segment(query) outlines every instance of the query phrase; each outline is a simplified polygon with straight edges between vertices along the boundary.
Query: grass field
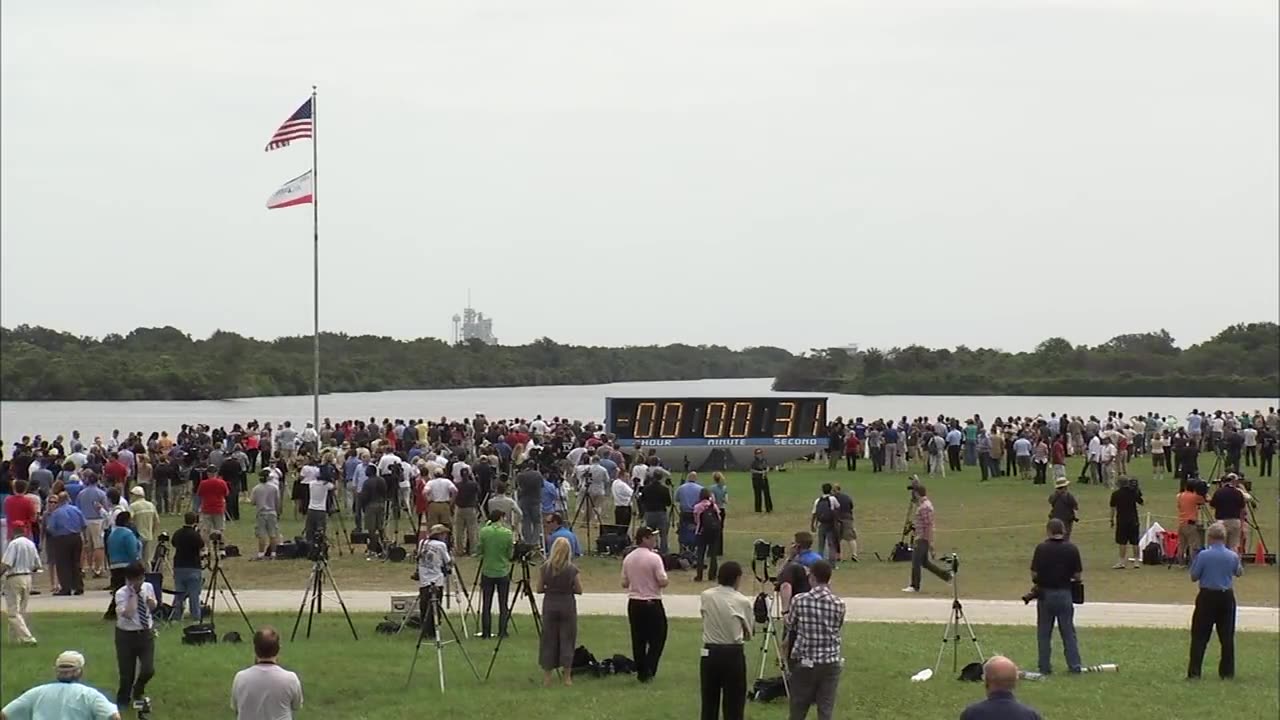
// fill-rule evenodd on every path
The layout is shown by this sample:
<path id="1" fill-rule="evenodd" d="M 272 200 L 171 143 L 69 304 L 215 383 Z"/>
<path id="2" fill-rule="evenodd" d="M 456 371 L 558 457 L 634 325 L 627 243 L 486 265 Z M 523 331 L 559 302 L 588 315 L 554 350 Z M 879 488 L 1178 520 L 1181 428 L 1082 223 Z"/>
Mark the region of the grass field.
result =
<path id="1" fill-rule="evenodd" d="M 376 617 L 355 615 L 360 642 L 353 642 L 340 614 L 326 613 L 318 618 L 311 639 L 287 640 L 293 616 L 256 616 L 255 623 L 276 625 L 285 637 L 281 663 L 301 676 L 306 697 L 302 717 L 354 720 L 390 720 L 428 714 L 432 717 L 518 717 L 523 720 L 688 718 L 697 716 L 699 628 L 694 621 L 673 621 L 657 682 L 642 688 L 631 677 L 578 678 L 573 688 L 543 689 L 536 661 L 537 639 L 526 625 L 503 645 L 488 685 L 473 678 L 457 648 L 446 647 L 447 692 L 439 695 L 434 647 L 425 644 L 410 688 L 405 684 L 415 642 L 411 632 L 392 638 L 371 633 Z M 1081 629 L 1081 647 L 1085 663 L 1117 662 L 1119 674 L 1057 675 L 1043 681 L 1022 683 L 1018 695 L 1050 720 L 1069 718 L 1190 720 L 1210 716 L 1247 720 L 1276 718 L 1280 696 L 1275 679 L 1280 657 L 1275 634 L 1241 633 L 1237 639 L 1238 678 L 1228 684 L 1216 679 L 1217 645 L 1210 648 L 1204 681 L 1185 682 L 1187 633 L 1173 630 Z M 848 623 L 844 634 L 846 665 L 839 692 L 838 718 L 955 718 L 965 705 L 981 697 L 981 686 L 955 681 L 948 652 L 939 676 L 924 685 L 908 682 L 909 675 L 934 663 L 942 630 L 938 626 Z M 234 673 L 252 662 L 251 644 L 183 647 L 176 629 L 163 631 L 157 642 L 157 675 L 148 688 L 156 719 L 228 717 L 229 688 Z M 61 649 L 78 648 L 88 657 L 87 682 L 113 695 L 116 677 L 110 625 L 89 616 L 38 615 L 33 626 L 42 644 L 37 648 L 4 647 L 0 676 L 0 697 L 6 702 L 27 687 L 50 679 L 52 660 Z M 593 617 L 581 619 L 579 641 L 600 658 L 619 653 L 631 656 L 625 620 Z M 985 652 L 1007 654 L 1024 665 L 1036 664 L 1033 629 L 983 625 L 976 630 Z M 490 641 L 468 640 L 466 646 L 482 675 L 494 651 Z M 750 718 L 785 718 L 784 705 L 748 706 Z M 758 667 L 759 643 L 748 650 L 749 675 L 754 678 Z M 238 618 L 225 620 L 219 631 L 245 631 Z M 1061 646 L 1055 642 L 1055 668 L 1062 669 Z M 970 660 L 973 650 L 962 645 L 961 664 Z"/>
<path id="2" fill-rule="evenodd" d="M 802 463 L 770 477 L 776 512 L 769 515 L 752 514 L 749 476 L 737 472 L 729 475 L 730 498 L 726 526 L 726 558 L 749 562 L 751 541 L 759 537 L 784 545 L 794 531 L 808 528 L 808 514 L 822 482 L 839 482 L 855 498 L 861 562 L 844 564 L 836 574 L 835 589 L 845 596 L 881 597 L 897 595 L 908 580 L 909 565 L 876 561 L 875 552 L 885 556 L 899 537 L 908 503 L 905 474 L 871 473 L 869 464 L 860 464 L 858 472 L 828 471 L 825 465 Z M 976 468 L 966 468 L 963 472 L 927 483 L 937 511 L 937 553 L 959 552 L 962 559 L 961 593 L 972 598 L 1015 599 L 1029 588 L 1028 566 L 1033 546 L 1043 538 L 1051 487 L 1008 478 L 980 482 Z M 1081 547 L 1090 600 L 1190 603 L 1196 589 L 1179 568 L 1145 567 L 1139 570 L 1111 570 L 1117 554 L 1108 520 L 1109 491 L 1097 485 L 1071 485 L 1081 507 L 1072 539 Z M 342 589 L 412 589 L 409 565 L 365 561 L 362 554 L 340 556 L 335 550 L 331 556 L 333 571 Z M 304 562 L 250 562 L 242 558 L 225 561 L 223 565 L 236 588 L 304 588 L 310 565 Z M 1158 483 L 1150 480 L 1150 461 L 1140 457 L 1132 463 L 1133 474 L 1141 479 L 1147 510 L 1167 527 L 1173 528 L 1175 481 L 1168 478 Z M 1280 574 L 1275 567 L 1246 567 L 1246 575 L 1237 584 L 1241 604 L 1280 605 Z M 1268 543 L 1277 543 L 1277 479 L 1261 478 L 1253 486 L 1259 505 L 1256 515 Z M 589 557 L 581 560 L 586 591 L 618 591 L 617 560 Z M 250 553 L 254 549 L 252 507 L 242 506 L 247 511 L 241 523 L 228 523 L 228 539 Z M 694 593 L 702 587 L 692 582 L 692 573 L 676 573 L 669 592 Z M 926 574 L 922 594 L 940 596 L 951 591 Z M 301 523 L 288 510 L 282 524 L 286 537 L 301 533 Z M 465 578 L 471 579 L 475 568 L 466 559 L 460 564 Z M 1079 461 L 1069 464 L 1069 478 L 1079 474 Z M 1212 465 L 1212 455 L 1204 456 L 1204 469 Z"/>

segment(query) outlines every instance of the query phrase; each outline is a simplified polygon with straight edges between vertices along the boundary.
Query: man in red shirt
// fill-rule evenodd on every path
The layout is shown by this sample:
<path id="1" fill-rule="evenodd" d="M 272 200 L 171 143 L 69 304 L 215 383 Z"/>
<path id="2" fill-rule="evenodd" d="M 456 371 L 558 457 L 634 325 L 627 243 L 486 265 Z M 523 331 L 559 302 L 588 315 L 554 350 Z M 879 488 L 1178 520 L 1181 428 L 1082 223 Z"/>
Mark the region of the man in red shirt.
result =
<path id="1" fill-rule="evenodd" d="M 1066 477 L 1066 472 L 1065 463 L 1067 454 L 1064 436 L 1060 434 L 1055 439 L 1051 449 L 1050 457 L 1053 473 L 1054 481 Z"/>
<path id="2" fill-rule="evenodd" d="M 27 482 L 23 480 L 14 480 L 13 485 L 14 494 L 6 497 L 3 504 L 3 511 L 8 523 L 8 539 L 12 540 L 16 523 L 23 523 L 26 528 L 34 528 L 37 516 L 37 512 L 30 498 L 26 497 Z"/>
<path id="3" fill-rule="evenodd" d="M 210 532 L 215 531 L 221 533 L 225 527 L 225 517 L 226 503 L 229 492 L 229 486 L 217 473 L 217 468 L 210 467 L 211 474 L 200 482 L 196 490 L 196 494 L 200 499 L 200 532 L 208 541 Z"/>
<path id="4" fill-rule="evenodd" d="M 123 488 L 129 474 L 127 466 L 118 459 L 118 454 L 113 452 L 109 455 L 110 459 L 105 465 L 103 469 L 103 474 L 108 479 L 108 484 Z"/>

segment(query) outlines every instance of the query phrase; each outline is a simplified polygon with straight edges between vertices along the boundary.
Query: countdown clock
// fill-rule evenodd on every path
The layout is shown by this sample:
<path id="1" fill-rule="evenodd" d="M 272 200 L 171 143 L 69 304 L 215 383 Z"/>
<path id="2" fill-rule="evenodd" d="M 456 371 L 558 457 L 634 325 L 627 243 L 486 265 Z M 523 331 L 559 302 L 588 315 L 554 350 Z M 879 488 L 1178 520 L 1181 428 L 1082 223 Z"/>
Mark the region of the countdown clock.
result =
<path id="1" fill-rule="evenodd" d="M 719 448 L 718 456 L 729 454 L 727 467 L 746 465 L 755 448 L 766 448 L 771 460 L 779 461 L 813 452 L 826 441 L 827 399 L 823 397 L 713 397 L 689 398 L 606 398 L 606 428 L 622 445 L 654 448 L 663 459 L 688 460 L 695 465 Z"/>

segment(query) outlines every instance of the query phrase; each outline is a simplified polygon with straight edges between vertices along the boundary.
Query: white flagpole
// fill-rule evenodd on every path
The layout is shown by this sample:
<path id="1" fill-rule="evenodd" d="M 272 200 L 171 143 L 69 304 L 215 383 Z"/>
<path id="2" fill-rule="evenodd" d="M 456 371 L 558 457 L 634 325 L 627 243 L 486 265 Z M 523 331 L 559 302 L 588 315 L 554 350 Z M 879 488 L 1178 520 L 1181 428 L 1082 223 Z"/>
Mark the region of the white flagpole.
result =
<path id="1" fill-rule="evenodd" d="M 320 393 L 320 351 L 319 318 L 318 203 L 317 164 L 318 123 L 316 87 L 314 84 L 311 98 L 313 163 L 311 172 L 313 219 L 313 317 L 314 325 L 313 348 L 314 357 L 313 370 L 313 430 L 318 433 L 320 429 L 319 397 Z"/>

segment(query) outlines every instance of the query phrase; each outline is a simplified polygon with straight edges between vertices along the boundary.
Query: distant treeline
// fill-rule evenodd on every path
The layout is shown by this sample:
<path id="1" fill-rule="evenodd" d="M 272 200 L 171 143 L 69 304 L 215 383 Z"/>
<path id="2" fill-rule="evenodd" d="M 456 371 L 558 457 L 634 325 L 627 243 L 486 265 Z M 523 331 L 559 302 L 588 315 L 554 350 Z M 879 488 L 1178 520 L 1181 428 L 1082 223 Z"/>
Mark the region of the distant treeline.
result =
<path id="1" fill-rule="evenodd" d="M 174 328 L 139 328 L 124 336 L 114 334 L 95 339 L 22 324 L 14 329 L 0 328 L 0 399 L 11 400 L 188 400 L 310 394 L 312 381 L 312 337 L 289 337 L 267 342 L 219 330 L 206 340 L 197 340 Z M 475 341 L 455 346 L 431 337 L 402 342 L 388 337 L 321 334 L 322 393 L 476 387 L 495 387 L 774 376 L 794 356 L 785 350 L 765 346 L 736 351 L 724 347 L 679 345 L 613 348 L 562 345 L 545 338 L 524 346 L 491 346 Z"/>
<path id="2" fill-rule="evenodd" d="M 1121 335 L 1095 347 L 1075 346 L 1061 337 L 1044 340 L 1031 352 L 1012 353 L 983 348 L 931 349 L 915 345 L 903 348 L 855 350 L 836 348 L 812 351 L 791 361 L 775 376 L 775 391 L 809 391 L 874 395 L 957 395 L 1136 396 L 1277 397 L 1280 387 L 1280 328 L 1274 323 L 1251 323 L 1230 326 L 1206 342 L 1181 350 L 1167 331 Z"/>

